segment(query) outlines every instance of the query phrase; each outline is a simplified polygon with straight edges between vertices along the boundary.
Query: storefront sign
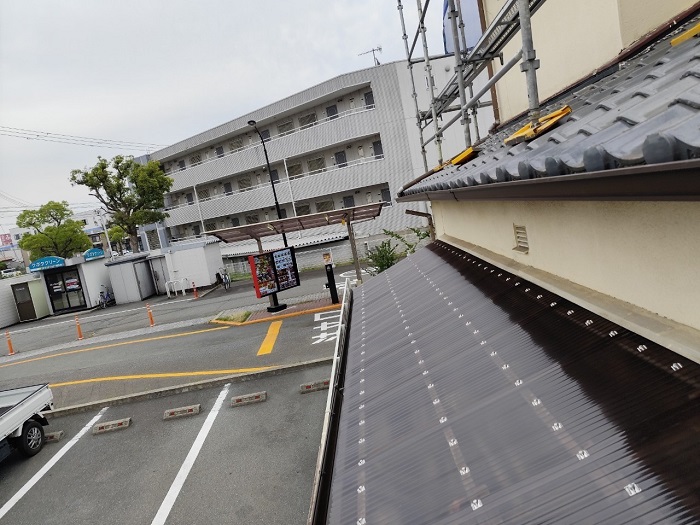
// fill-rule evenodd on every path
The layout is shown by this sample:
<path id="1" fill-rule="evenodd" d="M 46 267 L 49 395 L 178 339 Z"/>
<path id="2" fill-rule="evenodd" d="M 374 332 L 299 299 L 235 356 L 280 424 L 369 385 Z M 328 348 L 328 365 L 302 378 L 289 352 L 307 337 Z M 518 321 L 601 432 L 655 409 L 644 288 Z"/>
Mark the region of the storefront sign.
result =
<path id="1" fill-rule="evenodd" d="M 83 257 L 86 262 L 92 260 L 106 257 L 104 251 L 100 248 L 91 248 L 83 253 Z"/>
<path id="2" fill-rule="evenodd" d="M 275 251 L 249 256 L 249 262 L 251 269 L 256 296 L 259 298 L 284 290 L 294 287 L 299 286 L 300 282 L 295 258 L 294 249 L 290 247 Z"/>
<path id="3" fill-rule="evenodd" d="M 65 267 L 65 259 L 55 256 L 48 256 L 36 260 L 29 265 L 29 271 L 31 272 L 42 271 L 48 269 L 61 267 Z"/>

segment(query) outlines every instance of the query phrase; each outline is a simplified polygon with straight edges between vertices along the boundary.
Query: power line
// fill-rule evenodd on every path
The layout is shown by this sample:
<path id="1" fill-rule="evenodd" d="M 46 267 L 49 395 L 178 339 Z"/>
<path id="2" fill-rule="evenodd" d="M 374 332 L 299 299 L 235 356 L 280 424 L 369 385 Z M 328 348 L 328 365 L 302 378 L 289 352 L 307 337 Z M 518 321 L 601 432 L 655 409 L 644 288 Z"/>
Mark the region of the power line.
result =
<path id="1" fill-rule="evenodd" d="M 155 144 L 87 137 L 40 131 L 4 126 L 0 126 L 0 135 L 31 140 L 37 140 L 67 144 L 116 149 L 141 150 L 145 150 L 158 149 L 166 146 Z"/>

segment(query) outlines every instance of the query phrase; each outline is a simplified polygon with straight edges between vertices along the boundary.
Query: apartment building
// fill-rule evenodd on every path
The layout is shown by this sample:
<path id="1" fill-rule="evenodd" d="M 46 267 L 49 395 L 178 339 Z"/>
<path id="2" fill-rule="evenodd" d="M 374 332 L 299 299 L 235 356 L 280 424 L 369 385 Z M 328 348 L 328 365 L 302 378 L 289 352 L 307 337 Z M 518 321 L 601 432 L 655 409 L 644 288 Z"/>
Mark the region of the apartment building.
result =
<path id="1" fill-rule="evenodd" d="M 368 203 L 385 202 L 381 216 L 376 220 L 355 225 L 355 235 L 359 238 L 381 233 L 383 229 L 398 231 L 422 225 L 422 219 L 405 214 L 407 208 L 426 210 L 425 203 L 419 206 L 396 203 L 393 197 L 404 182 L 425 171 L 418 138 L 413 90 L 406 62 L 395 62 L 341 75 L 151 154 L 149 158 L 161 162 L 166 173 L 175 180 L 171 190 L 165 197 L 165 209 L 169 216 L 164 222 L 165 236 L 171 243 L 203 236 L 208 231 L 277 219 L 271 182 L 275 184 L 282 218 L 340 209 Z M 306 245 L 341 239 L 346 236 L 345 228 L 337 226 L 304 233 L 289 239 L 293 245 Z M 224 256 L 244 255 L 258 249 L 255 243 L 222 246 Z M 453 60 L 437 63 L 435 75 L 448 75 Z M 254 119 L 266 146 L 270 164 L 269 173 L 260 137 L 249 124 Z M 492 119 L 485 110 L 481 126 L 488 127 Z M 445 138 L 458 147 L 458 132 Z M 418 89 L 417 98 L 428 100 L 428 92 Z M 150 236 L 162 246 L 162 234 Z"/>

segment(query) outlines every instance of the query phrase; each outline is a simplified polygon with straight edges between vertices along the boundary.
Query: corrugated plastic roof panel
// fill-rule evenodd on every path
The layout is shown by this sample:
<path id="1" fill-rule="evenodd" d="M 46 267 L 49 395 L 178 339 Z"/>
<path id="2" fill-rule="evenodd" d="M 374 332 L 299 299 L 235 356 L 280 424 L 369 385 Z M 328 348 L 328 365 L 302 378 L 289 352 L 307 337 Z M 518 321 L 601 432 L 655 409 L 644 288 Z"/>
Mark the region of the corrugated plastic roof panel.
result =
<path id="1" fill-rule="evenodd" d="M 638 165 L 678 161 L 700 157 L 700 39 L 694 38 L 673 47 L 669 42 L 673 36 L 698 22 L 698 17 L 621 66 L 618 72 L 567 94 L 540 110 L 544 116 L 568 104 L 574 110 L 561 124 L 529 142 L 506 147 L 504 140 L 524 124 L 525 118 L 488 137 L 480 146 L 480 156 L 460 166 L 447 168 L 433 174 L 404 190 L 400 197 L 428 192 L 546 177 L 570 175 Z"/>
<path id="2" fill-rule="evenodd" d="M 362 285 L 354 292 L 340 417 L 327 520 L 329 524 L 610 523 L 699 523 L 700 511 L 700 365 L 689 360 L 518 277 L 444 243 L 436 242 Z"/>

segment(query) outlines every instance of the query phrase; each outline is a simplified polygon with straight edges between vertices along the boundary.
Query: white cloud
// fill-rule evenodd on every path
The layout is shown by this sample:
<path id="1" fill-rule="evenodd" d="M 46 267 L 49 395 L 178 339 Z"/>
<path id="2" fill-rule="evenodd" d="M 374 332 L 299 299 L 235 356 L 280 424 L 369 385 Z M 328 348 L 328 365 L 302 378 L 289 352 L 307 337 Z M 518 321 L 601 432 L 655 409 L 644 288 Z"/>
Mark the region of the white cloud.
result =
<path id="1" fill-rule="evenodd" d="M 376 56 L 382 63 L 406 58 L 395 0 L 312 0 L 253 2 L 222 0 L 122 0 L 118 2 L 10 0 L 0 2 L 0 125 L 66 134 L 168 145 L 345 72 L 373 66 L 372 55 L 357 55 L 381 44 L 384 51 Z M 0 184 L 4 192 L 37 205 L 53 198 L 85 203 L 89 198 L 83 188 L 72 188 L 67 180 L 71 169 L 94 165 L 98 155 L 108 158 L 118 153 L 139 154 L 143 152 L 72 146 L 0 136 Z M 427 21 L 431 53 L 441 54 L 441 2 L 432 3 Z M 414 35 L 418 9 L 413 2 L 403 1 L 410 43 Z M 0 200 L 0 224 L 12 223 L 15 219 L 2 209 L 8 204 Z"/>

